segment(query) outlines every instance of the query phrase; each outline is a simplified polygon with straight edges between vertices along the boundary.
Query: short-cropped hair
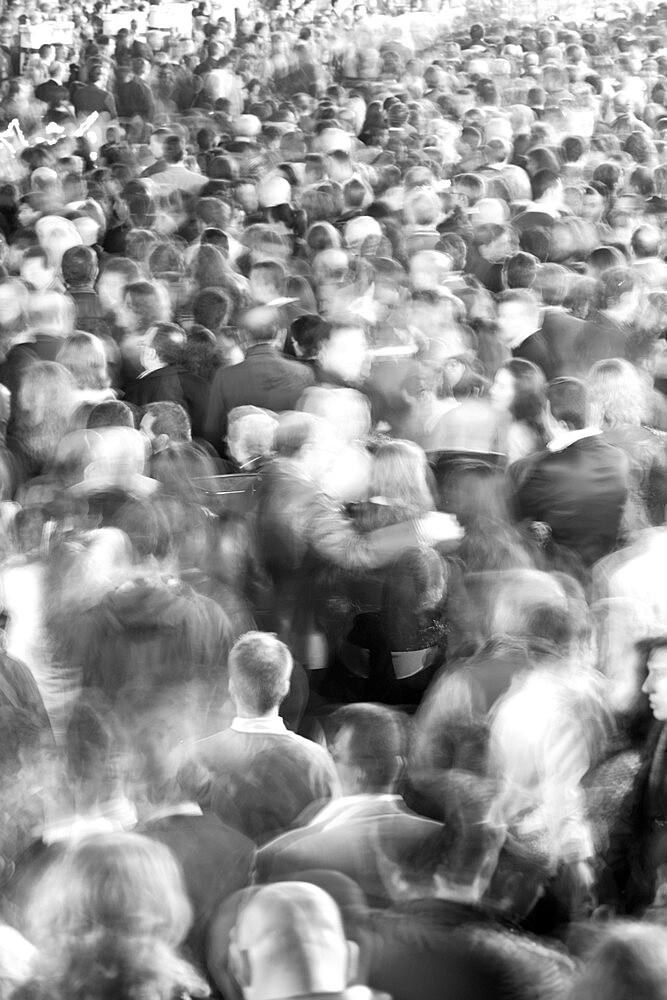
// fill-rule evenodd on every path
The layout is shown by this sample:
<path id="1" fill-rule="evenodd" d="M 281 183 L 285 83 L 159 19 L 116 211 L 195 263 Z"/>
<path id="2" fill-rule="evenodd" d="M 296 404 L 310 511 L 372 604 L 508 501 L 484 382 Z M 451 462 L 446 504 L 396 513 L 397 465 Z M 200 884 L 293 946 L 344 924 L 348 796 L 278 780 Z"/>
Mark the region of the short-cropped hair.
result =
<path id="1" fill-rule="evenodd" d="M 228 662 L 230 682 L 233 686 L 236 697 L 244 707 L 259 716 L 264 715 L 279 706 L 288 693 L 293 664 L 291 653 L 285 644 L 273 634 L 257 631 L 247 633 L 236 642 L 230 653 Z"/>

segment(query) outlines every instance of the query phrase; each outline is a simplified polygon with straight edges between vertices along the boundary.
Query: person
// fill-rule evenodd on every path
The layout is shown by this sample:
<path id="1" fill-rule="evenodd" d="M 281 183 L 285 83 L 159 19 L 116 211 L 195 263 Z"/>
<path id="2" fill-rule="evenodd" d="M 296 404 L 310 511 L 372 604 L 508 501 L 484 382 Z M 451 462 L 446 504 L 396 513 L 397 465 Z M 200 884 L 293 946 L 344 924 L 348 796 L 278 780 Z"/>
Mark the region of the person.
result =
<path id="1" fill-rule="evenodd" d="M 329 754 L 320 746 L 289 731 L 279 715 L 279 707 L 289 692 L 293 663 L 289 649 L 273 634 L 250 631 L 234 643 L 228 659 L 229 692 L 236 714 L 229 728 L 198 741 L 192 749 L 200 804 L 260 844 L 290 827 L 309 805 L 332 797 L 337 789 L 336 772 Z"/>
<path id="2" fill-rule="evenodd" d="M 257 528 L 264 564 L 273 584 L 276 595 L 275 618 L 277 628 L 300 653 L 299 659 L 313 669 L 326 668 L 328 655 L 320 621 L 322 589 L 326 582 L 326 567 L 330 565 L 344 570 L 372 570 L 386 565 L 404 550 L 440 540 L 456 545 L 462 533 L 455 519 L 448 515 L 423 514 L 362 534 L 334 500 L 324 493 L 319 482 L 327 456 L 322 446 L 322 424 L 307 414 L 294 414 L 284 418 L 277 430 L 275 441 L 276 457 L 262 477 L 258 494 Z"/>
<path id="3" fill-rule="evenodd" d="M 341 794 L 325 805 L 301 827 L 284 834 L 262 846 L 257 854 L 256 871 L 262 881 L 273 881 L 288 874 L 313 869 L 333 870 L 351 876 L 370 900 L 386 901 L 386 891 L 382 881 L 377 858 L 377 838 L 381 827 L 383 837 L 400 839 L 405 846 L 418 843 L 433 833 L 436 824 L 408 809 L 397 791 L 405 759 L 407 730 L 406 721 L 399 713 L 381 705 L 357 704 L 339 709 L 332 718 L 331 754 L 336 766 Z"/>
<path id="4" fill-rule="evenodd" d="M 473 784 L 469 773 L 451 770 L 446 785 L 447 822 L 414 850 L 382 837 L 378 843 L 383 856 L 382 869 L 391 900 L 391 907 L 371 912 L 371 929 L 374 943 L 369 974 L 369 985 L 378 990 L 392 989 L 396 1000 L 440 996 L 443 980 L 456 998 L 532 996 L 535 990 L 541 996 L 557 996 L 566 991 L 572 976 L 572 965 L 554 951 L 522 934 L 508 930 L 485 903 L 484 896 L 495 870 L 506 832 L 493 816 L 493 788 L 479 780 Z"/>
<path id="5" fill-rule="evenodd" d="M 501 365 L 496 372 L 489 394 L 492 406 L 497 416 L 500 444 L 498 449 L 506 454 L 509 465 L 540 450 L 546 443 L 546 430 L 543 418 L 546 399 L 545 395 L 546 385 L 543 373 L 529 360 L 517 357 Z"/>
<path id="6" fill-rule="evenodd" d="M 498 298 L 498 325 L 500 338 L 511 350 L 513 358 L 521 358 L 531 362 L 539 368 L 547 379 L 551 378 L 553 366 L 547 344 L 540 330 L 540 320 L 539 303 L 533 294 L 527 289 L 515 288 L 502 293 Z"/>
<path id="7" fill-rule="evenodd" d="M 563 378 L 551 383 L 548 389 L 548 414 L 552 435 L 546 450 L 515 464 L 510 471 L 514 491 L 517 519 L 546 523 L 550 532 L 547 550 L 553 558 L 558 558 L 558 550 L 563 549 L 563 557 L 572 559 L 586 571 L 599 559 L 611 552 L 618 543 L 622 515 L 629 488 L 629 462 L 624 454 L 602 439 L 598 428 L 590 423 L 591 415 L 586 385 L 579 380 Z"/>
<path id="8" fill-rule="evenodd" d="M 76 305 L 76 329 L 101 336 L 109 333 L 103 307 L 94 287 L 98 272 L 97 258 L 93 250 L 87 246 L 74 246 L 64 252 L 61 264 L 61 271 L 66 290 Z"/>
<path id="9" fill-rule="evenodd" d="M 242 317 L 242 330 L 246 338 L 247 348 L 244 361 L 227 369 L 221 369 L 216 375 L 211 387 L 203 437 L 221 454 L 227 429 L 228 413 L 237 406 L 252 405 L 278 412 L 294 409 L 305 388 L 314 382 L 313 374 L 308 367 L 280 355 L 275 345 L 280 329 L 279 311 L 272 307 L 265 306 L 249 309 Z"/>
<path id="10" fill-rule="evenodd" d="M 191 996 L 206 995 L 208 989 L 198 973 L 179 956 L 178 951 L 192 917 L 178 865 L 167 848 L 135 833 L 108 833 L 83 839 L 70 847 L 53 863 L 36 889 L 31 904 L 31 934 L 39 950 L 29 978 L 14 995 L 24 998 L 76 997 L 80 1000 L 92 993 L 101 998 L 129 1000 L 140 985 L 162 1000 L 167 1000 L 177 991 L 184 991 Z M 113 895 L 107 890 L 114 885 Z"/>
<path id="11" fill-rule="evenodd" d="M 340 912 L 334 901 L 323 889 L 308 883 L 291 881 L 261 887 L 250 897 L 239 913 L 230 944 L 230 965 L 245 997 L 255 997 L 259 1000 L 285 1000 L 289 997 L 310 998 L 318 997 L 343 998 L 348 996 L 347 988 L 355 979 L 359 951 L 355 943 L 346 939 Z"/>

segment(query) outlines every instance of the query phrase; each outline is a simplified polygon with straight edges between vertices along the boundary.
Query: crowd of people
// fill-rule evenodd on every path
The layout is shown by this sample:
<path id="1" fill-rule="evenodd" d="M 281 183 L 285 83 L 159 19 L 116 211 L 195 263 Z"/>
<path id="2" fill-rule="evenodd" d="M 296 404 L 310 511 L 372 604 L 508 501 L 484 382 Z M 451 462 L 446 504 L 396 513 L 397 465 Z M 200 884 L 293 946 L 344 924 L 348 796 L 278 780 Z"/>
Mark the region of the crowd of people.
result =
<path id="1" fill-rule="evenodd" d="M 488 6 L 457 19 L 450 9 L 278 2 L 228 20 L 205 2 L 192 7 L 192 37 L 142 26 L 147 10 L 126 10 L 127 26 L 109 36 L 110 4 L 67 3 L 73 37 L 27 52 L 19 41 L 54 15 L 48 4 L 6 2 L 0 21 L 0 610 L 0 997 L 21 1000 L 290 1000 L 329 996 L 349 1000 L 667 1000 L 667 258 L 667 4 L 582 11 L 577 22 Z"/>

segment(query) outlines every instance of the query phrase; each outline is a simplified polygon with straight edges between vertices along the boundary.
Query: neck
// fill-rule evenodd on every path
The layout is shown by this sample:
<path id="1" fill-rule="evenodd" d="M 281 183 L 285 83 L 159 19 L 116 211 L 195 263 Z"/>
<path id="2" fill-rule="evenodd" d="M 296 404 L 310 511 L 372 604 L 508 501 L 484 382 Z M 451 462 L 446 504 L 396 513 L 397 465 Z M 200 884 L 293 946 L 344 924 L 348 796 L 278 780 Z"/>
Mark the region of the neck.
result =
<path id="1" fill-rule="evenodd" d="M 271 709 L 267 712 L 262 713 L 253 708 L 236 705 L 236 714 L 238 718 L 247 719 L 274 719 L 279 717 L 279 709 L 277 706 Z"/>

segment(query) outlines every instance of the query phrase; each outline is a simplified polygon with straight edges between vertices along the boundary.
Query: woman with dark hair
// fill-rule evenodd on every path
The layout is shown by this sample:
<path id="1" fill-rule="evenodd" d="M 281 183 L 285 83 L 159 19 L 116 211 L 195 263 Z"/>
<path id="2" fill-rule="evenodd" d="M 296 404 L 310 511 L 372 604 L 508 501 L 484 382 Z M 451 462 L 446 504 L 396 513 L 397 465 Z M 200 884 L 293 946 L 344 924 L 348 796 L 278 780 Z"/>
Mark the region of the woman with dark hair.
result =
<path id="1" fill-rule="evenodd" d="M 167 847 L 142 836 L 128 833 L 105 833 L 83 839 L 67 849 L 49 868 L 34 890 L 30 915 L 31 935 L 39 950 L 31 978 L 13 995 L 20 1000 L 127 1000 L 140 996 L 157 1000 L 172 1000 L 174 996 L 191 997 L 208 996 L 208 988 L 196 971 L 177 954 L 193 917 L 177 862 Z"/>
<path id="2" fill-rule="evenodd" d="M 516 358 L 508 361 L 498 369 L 489 393 L 492 404 L 498 416 L 499 451 L 506 453 L 509 464 L 544 448 L 547 436 L 543 418 L 546 406 L 546 381 L 544 375 L 533 363 L 523 359 Z"/>

